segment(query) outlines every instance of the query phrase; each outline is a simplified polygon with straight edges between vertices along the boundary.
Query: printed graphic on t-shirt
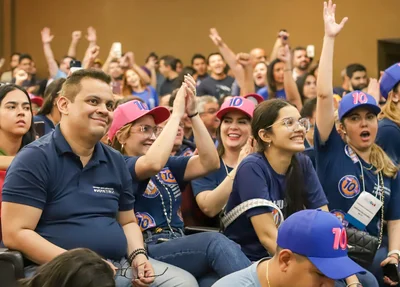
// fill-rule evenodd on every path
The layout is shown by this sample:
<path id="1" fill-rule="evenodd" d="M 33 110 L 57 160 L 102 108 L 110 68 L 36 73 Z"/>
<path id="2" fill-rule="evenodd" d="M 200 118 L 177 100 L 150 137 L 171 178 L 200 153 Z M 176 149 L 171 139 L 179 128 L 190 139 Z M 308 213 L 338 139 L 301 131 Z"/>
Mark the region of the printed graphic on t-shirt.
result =
<path id="1" fill-rule="evenodd" d="M 160 193 L 158 189 L 152 180 L 150 180 L 144 193 L 143 196 L 147 198 L 156 198 Z"/>
<path id="2" fill-rule="evenodd" d="M 156 227 L 156 222 L 153 217 L 149 214 L 145 212 L 136 212 L 135 214 L 138 221 L 138 224 L 142 232 L 145 230 Z"/>
<path id="3" fill-rule="evenodd" d="M 181 195 L 181 192 L 178 184 L 175 178 L 169 168 L 164 168 L 164 169 L 160 171 L 159 175 L 160 179 L 163 183 L 164 184 L 171 189 L 174 195 L 176 202 L 177 198 Z"/>
<path id="4" fill-rule="evenodd" d="M 329 212 L 331 213 L 337 217 L 342 223 L 344 227 L 347 227 L 349 223 L 347 222 L 349 221 L 345 220 L 345 212 L 341 211 L 343 210 L 334 209 Z"/>
<path id="5" fill-rule="evenodd" d="M 338 189 L 341 195 L 346 198 L 353 198 L 357 196 L 360 192 L 361 191 L 360 184 L 356 176 L 350 175 L 346 175 L 340 179 L 338 185 Z"/>
<path id="6" fill-rule="evenodd" d="M 216 89 L 217 93 L 219 96 L 219 98 L 221 98 L 225 96 L 226 95 L 231 95 L 231 87 L 226 86 L 224 85 L 216 84 Z"/>

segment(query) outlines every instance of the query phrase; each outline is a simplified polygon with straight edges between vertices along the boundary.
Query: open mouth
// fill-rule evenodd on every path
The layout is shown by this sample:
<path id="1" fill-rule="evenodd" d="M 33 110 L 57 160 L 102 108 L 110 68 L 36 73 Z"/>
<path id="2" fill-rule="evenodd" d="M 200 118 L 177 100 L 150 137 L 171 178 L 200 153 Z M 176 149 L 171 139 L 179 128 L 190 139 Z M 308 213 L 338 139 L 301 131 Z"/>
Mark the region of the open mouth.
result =
<path id="1" fill-rule="evenodd" d="M 304 136 L 300 135 L 297 135 L 290 138 L 290 139 L 295 142 L 298 143 L 304 144 Z"/>
<path id="2" fill-rule="evenodd" d="M 240 138 L 241 136 L 238 134 L 230 133 L 229 135 L 228 133 L 228 138 L 232 140 L 236 140 Z"/>
<path id="3" fill-rule="evenodd" d="M 365 141 L 369 140 L 370 136 L 370 132 L 367 131 L 363 131 L 360 135 L 361 139 L 364 141 Z"/>

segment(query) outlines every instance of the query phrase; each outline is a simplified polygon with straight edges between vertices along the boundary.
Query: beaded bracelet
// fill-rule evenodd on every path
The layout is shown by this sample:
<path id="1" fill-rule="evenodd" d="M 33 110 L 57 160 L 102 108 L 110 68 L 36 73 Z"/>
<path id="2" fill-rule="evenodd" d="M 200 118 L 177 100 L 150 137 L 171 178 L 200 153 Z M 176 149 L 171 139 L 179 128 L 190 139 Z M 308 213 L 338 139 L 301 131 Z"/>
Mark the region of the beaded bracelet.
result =
<path id="1" fill-rule="evenodd" d="M 144 248 L 140 248 L 135 250 L 128 256 L 128 261 L 131 266 L 133 261 L 137 255 L 141 254 L 145 255 L 148 260 L 148 256 L 146 250 Z"/>

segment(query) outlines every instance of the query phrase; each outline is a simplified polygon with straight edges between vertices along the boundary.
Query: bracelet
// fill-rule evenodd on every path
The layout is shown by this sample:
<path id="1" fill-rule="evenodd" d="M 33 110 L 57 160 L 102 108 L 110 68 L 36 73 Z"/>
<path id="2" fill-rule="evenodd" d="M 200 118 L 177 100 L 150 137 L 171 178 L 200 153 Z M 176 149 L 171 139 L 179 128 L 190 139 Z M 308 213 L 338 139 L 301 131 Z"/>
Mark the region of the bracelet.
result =
<path id="1" fill-rule="evenodd" d="M 139 248 L 135 250 L 128 256 L 128 261 L 131 266 L 134 259 L 137 255 L 141 254 L 145 255 L 148 260 L 148 256 L 146 250 L 143 248 Z"/>
<path id="2" fill-rule="evenodd" d="M 200 113 L 197 112 L 191 115 L 188 115 L 188 118 L 192 118 L 198 115 Z"/>
<path id="3" fill-rule="evenodd" d="M 358 282 L 353 282 L 355 283 L 351 283 L 346 286 L 347 287 L 354 286 L 354 285 L 358 287 L 362 287 L 362 284 Z"/>

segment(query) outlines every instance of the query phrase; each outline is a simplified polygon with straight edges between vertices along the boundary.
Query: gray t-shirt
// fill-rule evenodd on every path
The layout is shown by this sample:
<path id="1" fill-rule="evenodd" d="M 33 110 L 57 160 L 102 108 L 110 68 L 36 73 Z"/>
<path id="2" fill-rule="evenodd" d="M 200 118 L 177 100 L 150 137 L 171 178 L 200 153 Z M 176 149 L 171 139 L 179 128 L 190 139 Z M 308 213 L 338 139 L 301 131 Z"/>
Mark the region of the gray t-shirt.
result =
<path id="1" fill-rule="evenodd" d="M 258 279 L 257 270 L 257 266 L 262 262 L 270 258 L 265 258 L 254 263 L 250 266 L 244 269 L 230 274 L 222 278 L 215 283 L 212 287 L 262 287 Z"/>

